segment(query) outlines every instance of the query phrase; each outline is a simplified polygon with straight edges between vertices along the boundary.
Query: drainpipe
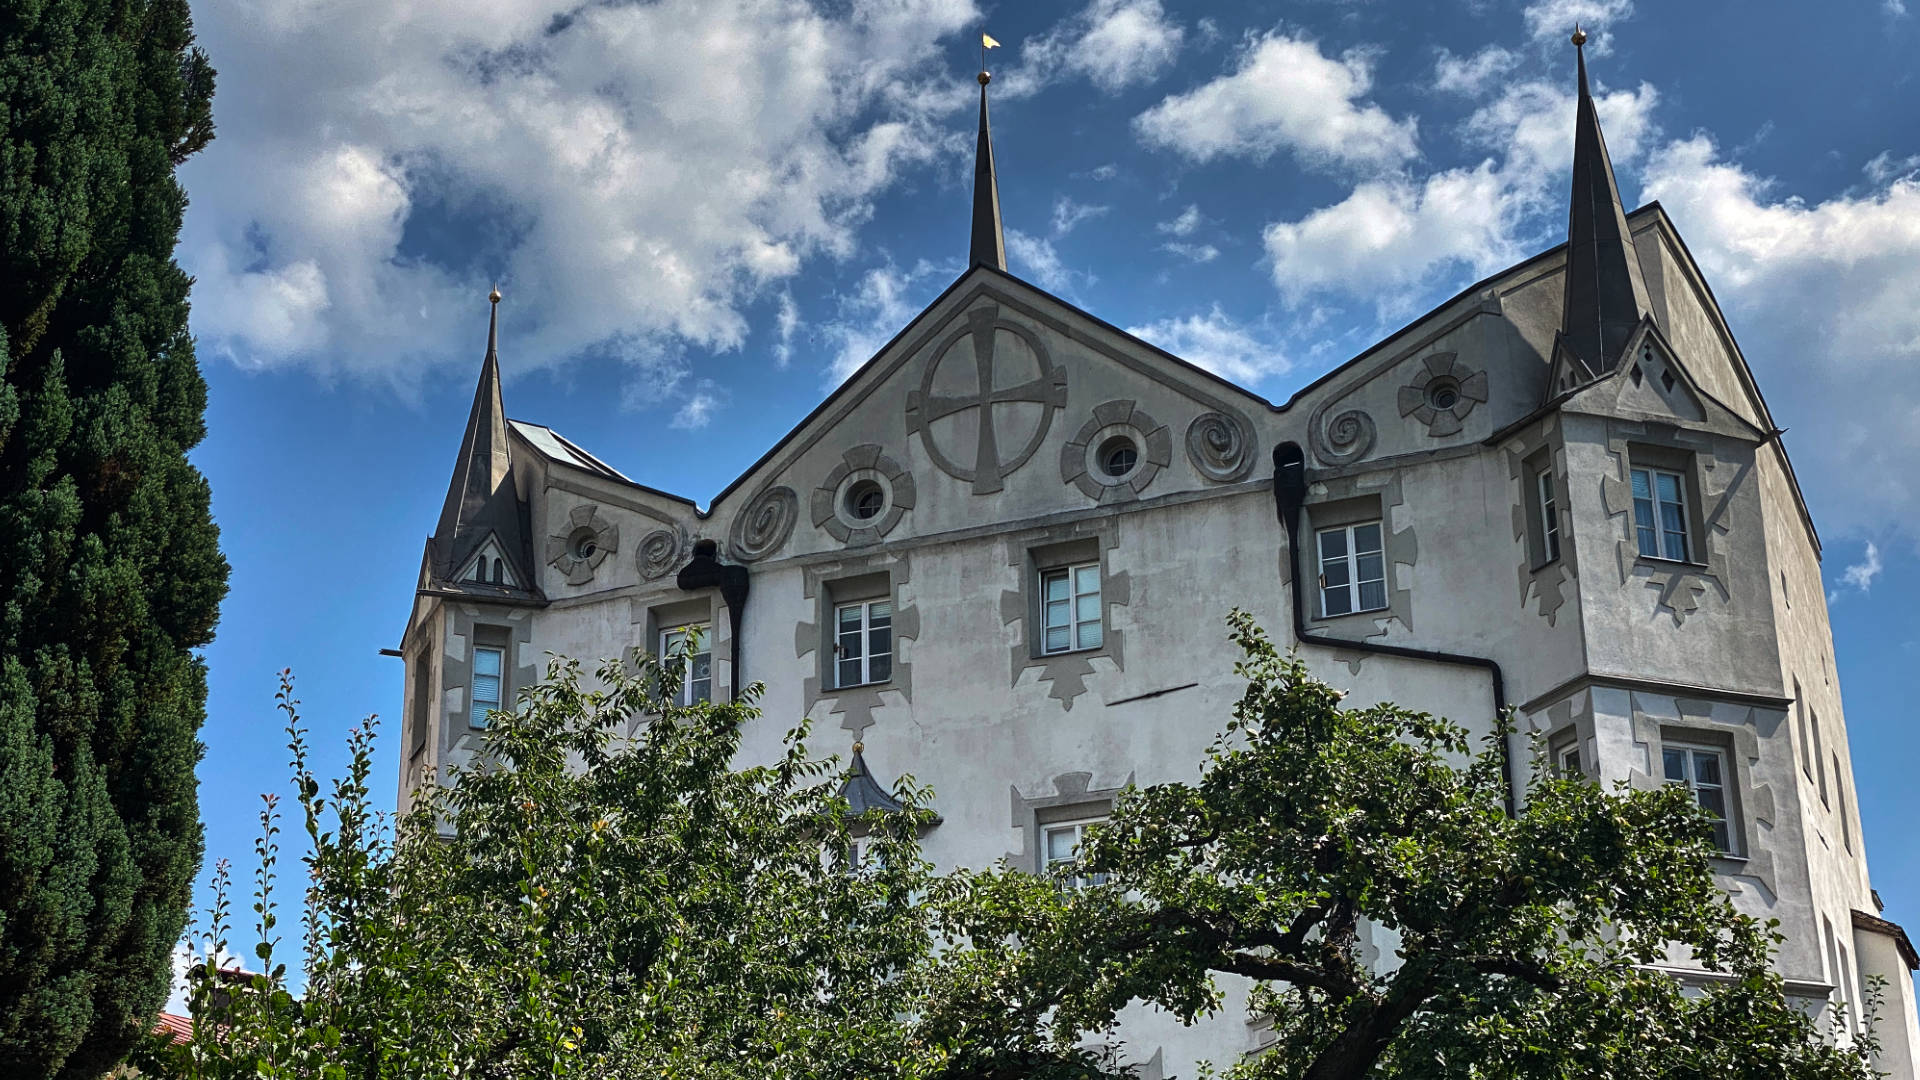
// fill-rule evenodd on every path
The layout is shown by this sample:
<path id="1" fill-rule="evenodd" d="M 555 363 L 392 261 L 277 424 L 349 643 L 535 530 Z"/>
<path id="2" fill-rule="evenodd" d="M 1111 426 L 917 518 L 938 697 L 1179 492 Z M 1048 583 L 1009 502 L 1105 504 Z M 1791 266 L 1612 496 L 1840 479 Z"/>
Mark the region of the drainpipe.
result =
<path id="1" fill-rule="evenodd" d="M 742 648 L 742 623 L 749 590 L 749 573 L 746 566 L 734 564 L 721 564 L 718 560 L 717 541 L 700 540 L 695 543 L 690 561 L 678 573 L 675 584 L 684 592 L 717 586 L 728 612 L 731 631 L 731 663 L 730 700 L 737 700 L 744 682 L 741 664 Z"/>
<path id="2" fill-rule="evenodd" d="M 1307 495 L 1304 452 L 1298 443 L 1289 441 L 1274 447 L 1274 495 L 1278 517 L 1287 535 L 1288 556 L 1295 568 L 1290 589 L 1295 642 L 1432 662 L 1481 668 L 1490 676 L 1496 718 L 1507 712 L 1503 673 L 1498 663 L 1489 658 L 1361 640 L 1341 639 L 1307 631 L 1305 604 L 1300 568 L 1298 536 L 1300 512 Z M 1508 737 L 1498 741 L 1505 785 L 1504 804 L 1509 816 L 1515 812 L 1513 765 Z"/>

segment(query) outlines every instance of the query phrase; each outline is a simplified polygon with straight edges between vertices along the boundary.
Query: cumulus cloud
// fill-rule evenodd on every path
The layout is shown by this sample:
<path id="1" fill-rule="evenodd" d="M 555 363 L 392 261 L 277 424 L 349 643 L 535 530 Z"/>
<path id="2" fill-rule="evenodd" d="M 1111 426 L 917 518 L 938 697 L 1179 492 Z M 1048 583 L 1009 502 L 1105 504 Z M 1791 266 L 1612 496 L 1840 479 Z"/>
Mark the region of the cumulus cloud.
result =
<path id="1" fill-rule="evenodd" d="M 222 95 L 220 138 L 183 172 L 193 198 L 179 257 L 198 280 L 193 321 L 207 352 L 260 366 L 290 365 L 406 381 L 434 362 L 475 360 L 483 343 L 486 287 L 502 278 L 503 363 L 521 369 L 584 354 L 618 356 L 639 366 L 636 377 L 674 386 L 677 348 L 737 349 L 748 335 L 744 307 L 777 294 L 810 256 L 848 256 L 873 200 L 908 167 L 931 158 L 947 134 L 941 112 L 964 103 L 963 86 L 924 81 L 939 41 L 977 19 L 972 0 L 907 0 L 816 5 L 805 0 L 680 0 L 584 7 L 562 0 L 512 0 L 479 8 L 450 1 L 321 0 L 264 6 L 227 0 L 197 9 L 199 36 L 219 60 L 225 85 L 255 92 Z"/>
<path id="2" fill-rule="evenodd" d="M 1631 16 L 1633 12 L 1632 0 L 1536 0 L 1524 9 L 1523 15 L 1530 37 L 1536 40 L 1565 39 L 1577 24 L 1589 33 L 1588 49 L 1595 55 L 1605 55 L 1611 48 L 1610 26 Z"/>
<path id="3" fill-rule="evenodd" d="M 1911 540 L 1920 539 L 1920 484 L 1911 467 L 1920 457 L 1920 178 L 1900 176 L 1864 194 L 1845 194 L 1815 203 L 1780 192 L 1768 180 L 1720 158 L 1710 137 L 1698 135 L 1671 143 L 1652 154 L 1645 171 L 1645 193 L 1668 209 L 1715 289 L 1782 427 L 1819 433 L 1814 438 L 1785 437 L 1822 528 L 1846 533 L 1893 527 Z"/>
<path id="4" fill-rule="evenodd" d="M 1444 49 L 1441 50 L 1435 67 L 1434 88 L 1441 91 L 1477 96 L 1483 92 L 1499 77 L 1504 75 L 1518 63 L 1520 58 L 1513 52 L 1498 46 L 1488 46 L 1469 56 L 1459 57 Z"/>
<path id="5" fill-rule="evenodd" d="M 1134 119 L 1135 132 L 1148 146 L 1173 150 L 1201 163 L 1223 156 L 1247 156 L 1262 161 L 1284 150 L 1311 167 L 1373 170 L 1398 165 L 1416 155 L 1416 125 L 1411 118 L 1395 119 L 1379 106 L 1364 100 L 1372 86 L 1373 60 L 1368 51 L 1350 51 L 1338 58 L 1326 56 L 1313 41 L 1276 32 L 1250 39 L 1232 71 L 1185 93 L 1169 96 Z"/>
<path id="6" fill-rule="evenodd" d="M 716 389 L 711 383 L 704 383 L 701 387 L 690 394 L 680 405 L 669 425 L 672 429 L 685 430 L 694 430 L 706 427 L 711 421 L 713 414 L 720 404 Z"/>
<path id="7" fill-rule="evenodd" d="M 1028 234 L 1016 229 L 1006 229 L 1005 239 L 1010 269 L 1019 276 L 1029 279 L 1042 288 L 1070 299 L 1077 283 L 1091 285 L 1095 278 L 1090 272 L 1073 269 L 1067 266 L 1050 240 Z"/>
<path id="8" fill-rule="evenodd" d="M 1093 0 L 1085 9 L 1066 19 L 1041 36 L 1024 43 L 1021 49 L 1022 66 L 1013 89 L 1015 94 L 1064 75 L 1077 74 L 1088 78 L 1100 89 L 1109 93 L 1155 79 L 1175 61 L 1184 39 L 1184 28 L 1169 20 L 1159 0 Z"/>
<path id="9" fill-rule="evenodd" d="M 1157 231 L 1177 237 L 1188 237 L 1198 228 L 1202 221 L 1202 216 L 1197 204 L 1191 204 L 1178 215 L 1169 221 L 1158 223 L 1156 227 Z"/>
<path id="10" fill-rule="evenodd" d="M 1105 214 L 1110 210 L 1110 206 L 1080 203 L 1064 195 L 1057 198 L 1052 211 L 1051 224 L 1052 231 L 1055 236 L 1065 236 L 1082 223 Z"/>
<path id="11" fill-rule="evenodd" d="M 1279 346 L 1265 339 L 1252 328 L 1236 320 L 1216 304 L 1204 313 L 1167 318 L 1128 328 L 1128 332 L 1194 364 L 1238 383 L 1252 387 L 1270 377 L 1291 371 L 1292 363 Z"/>

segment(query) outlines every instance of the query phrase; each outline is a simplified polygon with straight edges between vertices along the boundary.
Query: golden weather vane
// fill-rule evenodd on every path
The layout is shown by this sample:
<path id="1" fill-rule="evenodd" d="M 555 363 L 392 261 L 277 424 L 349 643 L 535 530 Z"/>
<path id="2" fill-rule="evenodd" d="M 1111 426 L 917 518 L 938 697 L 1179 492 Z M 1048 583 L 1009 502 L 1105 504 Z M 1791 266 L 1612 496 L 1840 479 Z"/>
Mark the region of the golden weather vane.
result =
<path id="1" fill-rule="evenodd" d="M 989 82 L 991 77 L 987 69 L 987 50 L 1001 46 L 999 42 L 991 36 L 983 32 L 981 36 L 981 70 L 979 76 L 979 81 L 983 86 Z"/>

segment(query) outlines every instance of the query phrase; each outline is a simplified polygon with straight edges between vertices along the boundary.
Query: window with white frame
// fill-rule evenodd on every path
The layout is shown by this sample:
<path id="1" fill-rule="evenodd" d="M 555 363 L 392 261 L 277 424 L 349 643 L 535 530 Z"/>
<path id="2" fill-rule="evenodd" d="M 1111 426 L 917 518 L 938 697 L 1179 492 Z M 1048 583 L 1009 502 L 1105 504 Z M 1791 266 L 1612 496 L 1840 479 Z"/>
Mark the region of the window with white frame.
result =
<path id="1" fill-rule="evenodd" d="M 1103 823 L 1103 817 L 1041 825 L 1041 872 L 1050 874 L 1058 871 L 1067 875 L 1062 879 L 1065 887 L 1078 889 L 1105 883 L 1109 878 L 1106 874 L 1087 874 L 1072 872 L 1079 859 L 1079 850 L 1088 827 Z"/>
<path id="2" fill-rule="evenodd" d="M 674 703 L 683 707 L 711 700 L 712 682 L 709 624 L 689 624 L 662 630 L 660 640 L 659 656 L 663 667 L 678 674 L 681 683 L 674 696 Z"/>
<path id="3" fill-rule="evenodd" d="M 1689 529 L 1685 479 L 1679 472 L 1650 468 L 1634 468 L 1630 470 L 1638 551 L 1641 556 L 1683 562 L 1689 560 Z"/>
<path id="4" fill-rule="evenodd" d="M 1553 476 L 1550 469 L 1543 469 L 1536 474 L 1535 482 L 1542 541 L 1542 563 L 1551 563 L 1560 557 L 1560 521 Z"/>
<path id="5" fill-rule="evenodd" d="M 1052 654 L 1099 648 L 1103 642 L 1100 566 L 1096 562 L 1040 571 L 1042 630 L 1041 653 Z"/>
<path id="6" fill-rule="evenodd" d="M 1579 743 L 1575 741 L 1560 748 L 1555 759 L 1556 770 L 1561 778 L 1572 779 L 1582 778 L 1584 774 L 1582 759 Z"/>
<path id="7" fill-rule="evenodd" d="M 480 729 L 487 725 L 488 713 L 502 708 L 503 670 L 503 649 L 490 647 L 476 647 L 473 651 L 473 668 L 470 725 Z"/>
<path id="8" fill-rule="evenodd" d="M 1319 585 L 1323 618 L 1364 611 L 1381 610 L 1388 606 L 1384 571 L 1383 530 L 1381 521 L 1373 521 L 1318 530 Z"/>
<path id="9" fill-rule="evenodd" d="M 881 599 L 838 605 L 835 610 L 835 685 L 841 688 L 884 682 L 891 678 L 892 656 L 891 600 Z"/>
<path id="10" fill-rule="evenodd" d="M 1726 758 L 1721 750 L 1706 747 L 1668 744 L 1663 747 L 1664 780 L 1670 784 L 1686 787 L 1692 794 L 1696 802 L 1713 820 L 1712 828 L 1714 845 L 1720 851 L 1730 853 L 1734 852 L 1727 790 Z"/>

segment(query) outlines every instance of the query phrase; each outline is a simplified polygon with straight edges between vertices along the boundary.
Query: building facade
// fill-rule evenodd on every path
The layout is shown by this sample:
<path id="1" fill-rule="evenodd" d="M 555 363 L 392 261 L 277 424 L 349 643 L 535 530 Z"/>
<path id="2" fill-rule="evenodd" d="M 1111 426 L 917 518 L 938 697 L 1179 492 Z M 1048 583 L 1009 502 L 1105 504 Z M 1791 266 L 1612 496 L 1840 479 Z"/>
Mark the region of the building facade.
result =
<path id="1" fill-rule="evenodd" d="M 934 789 L 941 822 L 923 841 L 936 865 L 1047 867 L 1127 784 L 1191 779 L 1238 694 L 1224 616 L 1240 606 L 1359 702 L 1394 699 L 1489 732 L 1499 708 L 1514 706 L 1524 730 L 1508 746 L 1520 799 L 1536 732 L 1556 767 L 1610 783 L 1683 784 L 1719 819 L 1717 873 L 1740 910 L 1782 923 L 1778 968 L 1807 1009 L 1859 1004 L 1871 978 L 1885 979 L 1882 1069 L 1915 1077 L 1914 947 L 1880 914 L 1867 870 L 1814 528 L 1767 405 L 1698 266 L 1659 205 L 1623 212 L 1581 60 L 1568 242 L 1481 281 L 1275 406 L 1006 273 L 983 79 L 970 269 L 707 508 L 634 482 L 549 428 L 505 418 L 493 327 L 452 485 L 424 558 L 403 649 L 408 671 L 400 795 L 476 753 L 487 713 L 537 677 L 546 653 L 596 659 L 638 648 L 675 655 L 697 641 L 685 694 L 722 699 L 750 681 L 765 683 L 764 720 L 744 752 L 771 756 L 794 717 L 812 717 L 820 744 L 852 752 L 869 785 L 908 773 Z M 1229 1061 L 1259 1045 L 1260 1031 L 1235 1014 L 1191 1029 L 1142 1008 L 1127 1017 L 1128 1052 L 1157 1070 Z"/>

